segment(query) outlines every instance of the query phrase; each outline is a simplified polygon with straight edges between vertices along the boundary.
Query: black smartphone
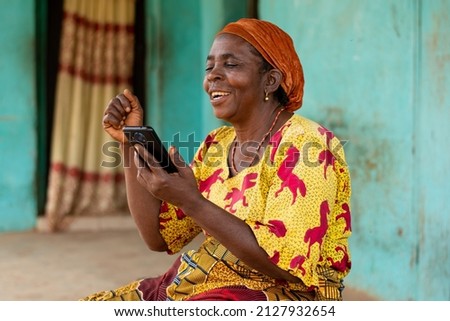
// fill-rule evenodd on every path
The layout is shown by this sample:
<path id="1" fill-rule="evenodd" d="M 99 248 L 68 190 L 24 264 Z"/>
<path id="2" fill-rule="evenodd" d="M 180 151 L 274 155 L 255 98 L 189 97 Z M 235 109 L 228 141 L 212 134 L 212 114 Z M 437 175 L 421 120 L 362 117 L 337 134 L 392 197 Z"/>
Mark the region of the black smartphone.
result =
<path id="1" fill-rule="evenodd" d="M 133 145 L 140 144 L 146 148 L 148 152 L 154 156 L 161 166 L 163 168 L 169 173 L 179 172 L 176 167 L 173 163 L 170 158 L 167 150 L 163 144 L 155 131 L 152 127 L 148 126 L 124 126 L 123 131 L 127 138 L 129 142 Z"/>

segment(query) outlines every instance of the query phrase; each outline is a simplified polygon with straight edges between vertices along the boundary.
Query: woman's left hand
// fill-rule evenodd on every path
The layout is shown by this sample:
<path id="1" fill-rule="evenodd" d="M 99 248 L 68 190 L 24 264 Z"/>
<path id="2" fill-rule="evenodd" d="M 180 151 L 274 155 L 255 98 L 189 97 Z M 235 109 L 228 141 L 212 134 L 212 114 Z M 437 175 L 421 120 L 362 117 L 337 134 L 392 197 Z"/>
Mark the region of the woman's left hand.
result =
<path id="1" fill-rule="evenodd" d="M 189 165 L 185 163 L 182 157 L 174 147 L 170 147 L 169 151 L 169 155 L 172 161 L 179 171 L 175 173 L 169 173 L 165 171 L 157 161 L 152 154 L 147 151 L 142 145 L 136 144 L 135 147 L 136 152 L 134 160 L 138 169 L 137 176 L 137 180 L 153 195 L 157 198 L 172 204 L 180 208 L 199 197 L 203 197 L 199 191 L 195 177 L 193 172 Z M 142 162 L 145 160 L 145 167 Z M 141 156 L 142 160 L 140 159 L 139 155 Z"/>

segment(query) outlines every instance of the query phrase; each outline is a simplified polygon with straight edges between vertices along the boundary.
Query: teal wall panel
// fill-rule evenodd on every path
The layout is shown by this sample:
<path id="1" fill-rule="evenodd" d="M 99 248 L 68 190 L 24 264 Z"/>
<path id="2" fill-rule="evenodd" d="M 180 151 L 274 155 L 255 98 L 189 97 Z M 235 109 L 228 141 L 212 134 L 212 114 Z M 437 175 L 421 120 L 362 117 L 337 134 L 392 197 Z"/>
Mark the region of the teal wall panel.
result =
<path id="1" fill-rule="evenodd" d="M 450 284 L 449 272 L 450 260 L 448 253 L 449 229 L 448 206 L 445 200 L 450 193 L 449 176 L 443 169 L 450 156 L 450 152 L 441 149 L 450 132 L 444 122 L 450 119 L 448 98 L 449 80 L 444 76 L 449 74 L 449 3 L 444 1 L 385 0 L 381 1 L 358 0 L 326 1 L 300 0 L 260 0 L 260 18 L 275 22 L 291 34 L 304 66 L 306 80 L 304 106 L 299 113 L 318 121 L 331 129 L 346 142 L 345 149 L 352 176 L 353 195 L 352 199 L 353 235 L 350 242 L 353 256 L 353 269 L 347 280 L 347 284 L 380 298 L 390 300 L 448 300 Z"/>
<path id="2" fill-rule="evenodd" d="M 2 92 L 0 100 L 0 231 L 15 231 L 31 229 L 35 226 L 36 216 L 35 174 L 36 168 L 36 137 L 35 122 L 36 114 L 35 83 L 35 69 L 34 0 L 19 0 L 17 1 L 3 1 L 4 6 L 0 12 L 0 23 L 1 27 L 0 38 L 0 85 Z"/>
<path id="3" fill-rule="evenodd" d="M 163 88 L 160 95 L 162 110 L 162 134 L 174 143 L 189 161 L 193 156 L 195 142 L 202 138 L 196 132 L 202 125 L 201 111 L 199 107 L 201 104 L 202 72 L 203 65 L 200 59 L 202 46 L 201 27 L 201 18 L 200 1 L 181 1 L 171 0 L 162 2 L 161 6 L 162 16 L 169 19 L 162 19 L 160 24 L 161 32 L 160 36 L 162 73 L 159 80 Z"/>
<path id="4" fill-rule="evenodd" d="M 247 16 L 247 1 L 239 0 L 201 0 L 202 29 L 201 27 L 202 36 L 201 61 L 201 70 L 202 81 L 204 75 L 206 60 L 208 54 L 216 33 L 224 27 L 228 23 Z M 205 137 L 209 131 L 222 125 L 225 123 L 216 118 L 213 113 L 209 98 L 204 92 L 202 87 L 201 92 L 202 98 L 202 137 Z"/>
<path id="5" fill-rule="evenodd" d="M 419 55 L 420 63 L 417 98 L 420 103 L 416 111 L 416 125 L 414 129 L 416 145 L 416 164 L 415 199 L 419 200 L 415 208 L 419 217 L 419 244 L 418 251 L 420 255 L 418 261 L 420 273 L 417 285 L 419 289 L 418 298 L 422 300 L 437 299 L 450 300 L 450 219 L 449 210 L 450 180 L 448 166 L 450 162 L 450 155 L 448 139 L 450 135 L 450 38 L 450 1 L 434 0 L 432 1 L 422 1 L 420 5 L 420 22 L 422 27 L 419 42 Z"/>

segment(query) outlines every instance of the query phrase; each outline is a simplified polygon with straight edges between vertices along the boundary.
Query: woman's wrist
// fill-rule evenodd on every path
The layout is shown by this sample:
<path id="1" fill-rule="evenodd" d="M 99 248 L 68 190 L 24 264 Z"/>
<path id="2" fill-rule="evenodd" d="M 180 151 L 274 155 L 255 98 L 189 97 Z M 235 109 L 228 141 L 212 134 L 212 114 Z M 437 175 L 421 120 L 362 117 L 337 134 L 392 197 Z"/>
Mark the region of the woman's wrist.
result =
<path id="1" fill-rule="evenodd" d="M 204 196 L 200 193 L 199 192 L 196 196 L 191 198 L 185 202 L 186 203 L 179 206 L 179 207 L 187 216 L 194 217 L 197 215 L 207 207 L 207 199 L 203 197 Z"/>

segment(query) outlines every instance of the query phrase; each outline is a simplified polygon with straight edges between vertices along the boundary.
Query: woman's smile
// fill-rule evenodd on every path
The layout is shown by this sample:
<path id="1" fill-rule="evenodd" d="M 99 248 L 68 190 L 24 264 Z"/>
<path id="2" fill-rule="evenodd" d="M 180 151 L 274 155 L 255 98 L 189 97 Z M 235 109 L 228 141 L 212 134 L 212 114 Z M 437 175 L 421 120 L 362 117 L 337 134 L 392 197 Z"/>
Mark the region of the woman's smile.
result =
<path id="1" fill-rule="evenodd" d="M 210 94 L 210 100 L 212 105 L 214 106 L 222 103 L 227 99 L 230 94 L 230 92 L 220 91 L 212 91 Z"/>

